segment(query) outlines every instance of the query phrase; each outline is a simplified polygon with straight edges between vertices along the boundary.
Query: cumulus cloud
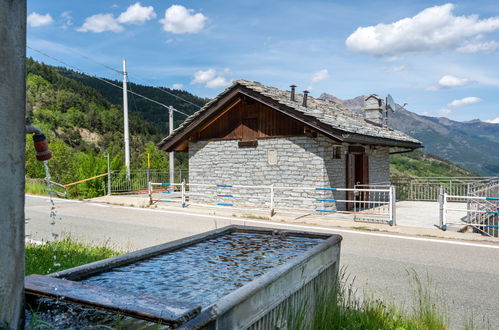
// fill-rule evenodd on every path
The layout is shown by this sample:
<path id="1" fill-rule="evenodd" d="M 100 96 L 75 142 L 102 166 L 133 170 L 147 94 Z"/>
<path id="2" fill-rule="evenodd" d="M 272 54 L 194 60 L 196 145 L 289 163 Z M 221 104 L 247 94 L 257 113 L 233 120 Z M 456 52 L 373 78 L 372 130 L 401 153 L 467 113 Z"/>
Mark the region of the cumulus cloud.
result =
<path id="1" fill-rule="evenodd" d="M 128 24 L 134 24 L 138 25 L 143 24 L 147 21 L 155 18 L 156 14 L 152 6 L 143 6 L 138 2 L 129 6 L 125 12 L 121 13 L 117 20 L 119 23 Z"/>
<path id="2" fill-rule="evenodd" d="M 485 122 L 497 124 L 499 124 L 499 117 L 496 117 L 498 118 L 487 120 L 485 120 Z"/>
<path id="3" fill-rule="evenodd" d="M 499 30 L 499 17 L 492 17 L 480 20 L 478 15 L 458 16 L 453 15 L 454 4 L 449 4 L 427 8 L 412 17 L 402 19 L 393 23 L 357 28 L 346 40 L 347 47 L 352 51 L 372 55 L 389 55 L 407 53 L 415 53 L 453 49 L 459 48 L 465 44 L 469 43 L 469 39 L 484 33 Z"/>
<path id="4" fill-rule="evenodd" d="M 203 71 L 201 70 L 196 72 L 194 75 L 194 79 L 191 83 L 195 84 L 196 83 L 200 83 L 202 84 L 207 82 L 215 78 L 216 72 L 214 69 L 209 69 L 205 71 Z"/>
<path id="5" fill-rule="evenodd" d="M 176 34 L 197 33 L 201 31 L 204 27 L 208 18 L 201 13 L 194 13 L 194 10 L 185 8 L 184 6 L 178 5 L 173 5 L 165 11 L 165 17 L 159 21 L 163 24 L 163 29 L 168 32 Z"/>
<path id="6" fill-rule="evenodd" d="M 99 33 L 109 31 L 116 32 L 116 33 L 124 31 L 124 28 L 122 24 L 133 24 L 138 25 L 143 24 L 147 21 L 156 17 L 153 6 L 143 6 L 138 2 L 129 6 L 129 7 L 116 18 L 111 14 L 97 14 L 86 18 L 83 25 L 76 30 L 80 32 L 90 32 Z"/>
<path id="7" fill-rule="evenodd" d="M 124 31 L 124 28 L 115 19 L 112 14 L 97 14 L 86 18 L 84 23 L 81 27 L 76 30 L 82 32 L 90 32 L 99 33 L 107 31 L 120 32 Z"/>
<path id="8" fill-rule="evenodd" d="M 434 91 L 444 89 L 448 89 L 467 85 L 473 82 L 471 80 L 467 78 L 461 78 L 450 75 L 445 75 L 441 77 L 436 86 L 429 87 L 428 90 Z"/>
<path id="9" fill-rule="evenodd" d="M 172 85 L 172 89 L 174 89 L 178 90 L 183 89 L 183 84 L 179 83 L 176 83 Z"/>
<path id="10" fill-rule="evenodd" d="M 464 53 L 475 53 L 482 52 L 489 53 L 493 52 L 497 49 L 499 48 L 499 42 L 493 41 L 488 41 L 486 42 L 471 42 L 457 48 L 457 51 Z"/>
<path id="11" fill-rule="evenodd" d="M 330 77 L 330 75 L 327 69 L 323 69 L 319 71 L 312 74 L 311 79 L 310 78 L 312 84 L 314 84 L 318 82 L 326 79 Z"/>
<path id="12" fill-rule="evenodd" d="M 449 107 L 454 108 L 472 104 L 474 104 L 478 103 L 482 101 L 483 100 L 477 97 L 464 97 L 466 98 L 458 99 L 454 100 L 447 105 Z"/>
<path id="13" fill-rule="evenodd" d="M 35 12 L 33 12 L 27 16 L 27 24 L 32 27 L 39 27 L 47 25 L 53 23 L 53 19 L 49 13 L 42 15 Z"/>
<path id="14" fill-rule="evenodd" d="M 191 82 L 191 84 L 204 84 L 206 88 L 216 89 L 229 86 L 232 82 L 224 76 L 229 73 L 228 68 L 221 72 L 217 72 L 216 70 L 212 69 L 207 70 L 203 71 L 202 70 L 198 71 L 194 74 L 194 78 Z"/>

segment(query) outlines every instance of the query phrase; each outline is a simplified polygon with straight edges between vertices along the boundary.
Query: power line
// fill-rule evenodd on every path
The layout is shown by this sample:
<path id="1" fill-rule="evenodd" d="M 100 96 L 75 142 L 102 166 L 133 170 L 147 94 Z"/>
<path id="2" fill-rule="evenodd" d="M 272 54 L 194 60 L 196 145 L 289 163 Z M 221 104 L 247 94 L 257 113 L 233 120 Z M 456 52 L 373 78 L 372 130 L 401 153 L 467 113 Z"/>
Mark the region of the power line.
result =
<path id="1" fill-rule="evenodd" d="M 54 57 L 43 52 L 33 48 L 29 46 L 26 47 L 30 49 L 57 62 L 63 65 L 71 68 L 75 70 L 83 73 L 84 71 L 77 67 L 66 63 Z M 129 91 L 130 93 L 137 96 L 156 104 L 164 107 L 168 109 L 170 107 L 166 105 L 150 98 L 130 90 Z M 123 87 L 112 82 L 106 79 L 95 76 L 92 78 L 94 78 L 108 84 L 120 89 L 123 90 Z M 173 111 L 177 112 L 184 115 L 188 117 L 189 115 L 185 113 L 174 108 L 173 107 Z M 117 70 L 112 70 L 115 71 Z"/>
<path id="2" fill-rule="evenodd" d="M 97 61 L 92 58 L 74 50 L 70 48 L 68 48 L 69 51 L 74 54 L 89 60 L 112 71 L 121 75 L 123 74 L 123 72 L 119 70 L 105 64 Z M 154 86 L 150 86 L 157 89 L 163 92 L 193 106 L 194 106 L 199 109 L 203 107 L 201 106 L 200 106 L 177 95 L 168 91 L 161 87 Z M 29 48 L 36 51 L 36 50 L 28 46 L 28 48 Z M 130 78 L 130 75 L 127 76 Z"/>

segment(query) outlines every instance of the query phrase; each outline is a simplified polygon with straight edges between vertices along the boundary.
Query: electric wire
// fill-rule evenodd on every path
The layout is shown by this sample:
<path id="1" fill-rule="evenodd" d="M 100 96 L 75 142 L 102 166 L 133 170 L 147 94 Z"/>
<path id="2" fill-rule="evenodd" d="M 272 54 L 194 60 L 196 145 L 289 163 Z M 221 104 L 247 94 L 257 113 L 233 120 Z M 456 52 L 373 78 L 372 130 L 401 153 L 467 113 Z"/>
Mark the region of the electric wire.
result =
<path id="1" fill-rule="evenodd" d="M 171 107 L 145 96 L 130 90 L 128 90 L 128 92 L 151 102 L 166 108 L 168 109 L 172 108 L 173 111 L 181 114 L 188 117 L 190 115 Z M 28 45 L 27 48 L 28 48 L 34 51 L 55 61 L 63 65 L 83 73 L 84 71 L 77 67 L 69 64 L 43 52 L 33 48 Z M 112 82 L 106 79 L 95 76 L 93 76 L 93 78 L 113 86 L 122 90 L 123 90 L 123 87 Z M 115 71 L 117 70 L 112 70 Z"/>

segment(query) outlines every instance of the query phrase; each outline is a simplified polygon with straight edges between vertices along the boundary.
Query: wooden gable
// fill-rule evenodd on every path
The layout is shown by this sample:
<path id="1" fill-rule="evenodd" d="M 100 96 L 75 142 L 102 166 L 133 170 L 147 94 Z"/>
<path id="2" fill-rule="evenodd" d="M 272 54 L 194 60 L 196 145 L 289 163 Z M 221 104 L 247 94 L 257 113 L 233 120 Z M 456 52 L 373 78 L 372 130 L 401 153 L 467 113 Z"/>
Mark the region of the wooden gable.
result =
<path id="1" fill-rule="evenodd" d="M 304 124 L 278 111 L 255 100 L 248 98 L 237 97 L 229 102 L 227 102 L 228 106 L 223 110 L 200 126 L 190 135 L 190 141 L 229 140 L 236 140 L 246 141 L 255 140 L 261 138 L 297 136 L 303 136 L 308 131 L 313 131 Z M 188 144 L 185 142 L 175 149 L 181 151 L 188 149 Z"/>

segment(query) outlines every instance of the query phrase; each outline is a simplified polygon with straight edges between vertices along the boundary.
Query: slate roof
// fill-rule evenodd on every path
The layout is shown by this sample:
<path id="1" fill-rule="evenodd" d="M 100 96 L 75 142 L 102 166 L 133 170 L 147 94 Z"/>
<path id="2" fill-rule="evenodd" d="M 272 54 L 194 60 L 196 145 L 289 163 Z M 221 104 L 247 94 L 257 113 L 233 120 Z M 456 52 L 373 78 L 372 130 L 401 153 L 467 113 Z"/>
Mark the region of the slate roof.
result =
<path id="1" fill-rule="evenodd" d="M 307 119 L 321 123 L 325 129 L 321 131 L 327 135 L 328 127 L 337 137 L 339 132 L 341 141 L 353 143 L 364 143 L 377 144 L 416 148 L 422 147 L 422 143 L 418 140 L 409 136 L 402 132 L 368 121 L 363 117 L 342 105 L 333 101 L 314 98 L 309 95 L 307 99 L 307 107 L 302 106 L 303 98 L 303 94 L 296 93 L 295 101 L 291 101 L 291 92 L 273 87 L 263 85 L 258 82 L 254 82 L 245 80 L 235 80 L 233 84 L 209 102 L 201 109 L 186 119 L 173 133 L 162 140 L 158 145 L 159 148 L 163 149 L 174 140 L 194 122 L 225 96 L 238 87 L 243 87 L 284 107 L 296 114 L 303 115 L 305 125 Z"/>

